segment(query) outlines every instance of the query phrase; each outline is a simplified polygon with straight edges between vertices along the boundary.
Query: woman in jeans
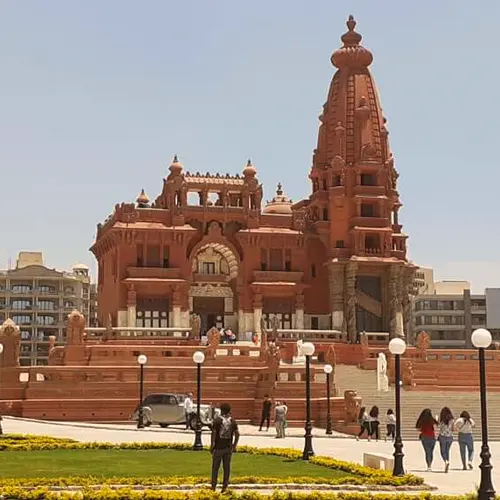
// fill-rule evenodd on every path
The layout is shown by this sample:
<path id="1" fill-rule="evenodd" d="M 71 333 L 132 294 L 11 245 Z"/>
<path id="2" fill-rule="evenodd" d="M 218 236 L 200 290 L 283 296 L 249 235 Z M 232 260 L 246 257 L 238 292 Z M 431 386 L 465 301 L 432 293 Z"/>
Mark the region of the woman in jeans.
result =
<path id="1" fill-rule="evenodd" d="M 461 458 L 463 466 L 463 470 L 471 469 L 473 468 L 474 442 L 472 430 L 475 426 L 475 422 L 471 418 L 469 412 L 465 411 L 462 411 L 459 418 L 455 421 L 455 430 L 458 431 L 458 440 Z M 468 457 L 468 462 L 465 461 Z M 466 457 L 466 451 L 468 456 Z"/>
<path id="2" fill-rule="evenodd" d="M 373 406 L 369 412 L 370 432 L 369 436 L 370 438 L 374 436 L 377 442 L 379 439 L 379 424 L 380 426 L 379 417 L 379 410 L 378 406 Z"/>
<path id="3" fill-rule="evenodd" d="M 441 456 L 445 464 L 445 473 L 447 473 L 449 469 L 450 451 L 453 441 L 453 437 L 454 419 L 453 415 L 451 411 L 448 407 L 443 407 L 440 414 L 439 419 L 439 434 L 438 441 L 439 439 L 440 450 Z"/>
<path id="4" fill-rule="evenodd" d="M 425 458 L 427 466 L 427 471 L 431 471 L 434 449 L 436 444 L 435 427 L 437 423 L 430 409 L 424 409 L 418 418 L 415 426 L 420 432 L 420 436 L 419 436 L 425 452 Z"/>
<path id="5" fill-rule="evenodd" d="M 366 431 L 369 441 L 371 438 L 371 423 L 367 412 L 366 411 L 366 407 L 361 407 L 358 416 L 358 422 L 360 426 L 360 431 L 356 437 L 356 440 L 360 440 L 359 439 Z"/>

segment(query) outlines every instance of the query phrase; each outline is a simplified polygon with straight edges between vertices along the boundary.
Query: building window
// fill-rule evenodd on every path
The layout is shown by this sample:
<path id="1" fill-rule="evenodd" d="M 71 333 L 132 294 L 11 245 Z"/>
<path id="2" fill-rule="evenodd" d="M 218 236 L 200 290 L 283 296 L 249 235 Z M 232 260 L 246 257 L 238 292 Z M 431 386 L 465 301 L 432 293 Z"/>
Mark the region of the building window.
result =
<path id="1" fill-rule="evenodd" d="M 138 244 L 136 247 L 137 258 L 136 259 L 136 266 L 139 267 L 143 267 L 144 265 L 143 245 L 142 244 Z"/>
<path id="2" fill-rule="evenodd" d="M 373 186 L 377 185 L 377 180 L 375 175 L 373 174 L 361 174 L 361 185 L 368 186 Z"/>
<path id="3" fill-rule="evenodd" d="M 362 217 L 374 217 L 376 216 L 375 211 L 375 205 L 373 204 L 361 204 L 360 211 L 361 218 Z"/>
<path id="4" fill-rule="evenodd" d="M 318 330 L 319 328 L 319 318 L 316 316 L 312 316 L 311 319 L 311 329 L 314 330 Z"/>
<path id="5" fill-rule="evenodd" d="M 21 340 L 29 340 L 31 339 L 31 335 L 30 331 L 22 330 L 20 332 Z"/>
<path id="6" fill-rule="evenodd" d="M 53 316 L 45 315 L 38 315 L 36 321 L 38 325 L 54 325 L 55 323 L 55 319 Z"/>
<path id="7" fill-rule="evenodd" d="M 66 286 L 64 289 L 64 293 L 67 294 L 73 294 L 75 293 L 74 288 L 70 286 Z"/>
<path id="8" fill-rule="evenodd" d="M 38 301 L 38 303 L 37 305 L 39 309 L 44 310 L 55 310 L 55 306 L 54 302 L 50 301 L 42 300 L 43 301 Z"/>
<path id="9" fill-rule="evenodd" d="M 202 264 L 201 268 L 202 274 L 216 274 L 216 270 L 215 263 L 213 262 L 204 262 L 200 263 Z"/>
<path id="10" fill-rule="evenodd" d="M 12 305 L 12 309 L 23 310 L 27 310 L 31 309 L 32 306 L 30 301 L 26 300 L 13 300 Z"/>
<path id="11" fill-rule="evenodd" d="M 270 266 L 270 270 L 273 271 L 280 271 L 282 270 L 283 262 L 283 254 L 282 249 L 270 249 L 269 254 Z"/>
<path id="12" fill-rule="evenodd" d="M 323 179 L 322 182 L 323 190 L 327 190 L 328 188 L 327 184 L 327 180 L 325 179 Z"/>
<path id="13" fill-rule="evenodd" d="M 267 250 L 265 249 L 261 249 L 261 271 L 267 271 L 268 266 L 267 263 Z"/>
<path id="14" fill-rule="evenodd" d="M 327 208 L 323 208 L 323 219 L 324 221 L 328 221 L 329 219 L 328 209 Z"/>
<path id="15" fill-rule="evenodd" d="M 336 243 L 336 248 L 344 248 L 344 240 L 337 240 Z"/>
<path id="16" fill-rule="evenodd" d="M 33 288 L 29 285 L 24 284 L 20 285 L 13 285 L 12 288 L 12 293 L 17 293 L 22 294 L 20 293 L 26 294 L 31 293 L 32 289 Z"/>
<path id="17" fill-rule="evenodd" d="M 57 292 L 55 287 L 54 286 L 42 285 L 39 288 L 40 295 L 41 294 L 56 294 Z"/>
<path id="18" fill-rule="evenodd" d="M 335 187 L 340 186 L 341 184 L 341 176 L 339 175 L 334 175 L 332 181 L 332 186 Z"/>
<path id="19" fill-rule="evenodd" d="M 370 234 L 365 236 L 365 246 L 366 250 L 370 251 L 376 251 L 380 250 L 380 242 L 379 235 L 374 234 Z"/>
<path id="20" fill-rule="evenodd" d="M 32 320 L 30 316 L 26 315 L 14 315 L 13 314 L 12 319 L 16 325 L 26 325 L 31 324 Z"/>
<path id="21" fill-rule="evenodd" d="M 285 249 L 284 270 L 288 272 L 289 272 L 292 270 L 291 259 L 291 250 L 289 249 Z"/>
<path id="22" fill-rule="evenodd" d="M 160 264 L 160 246 L 158 245 L 148 245 L 147 248 L 147 267 L 161 267 Z"/>
<path id="23" fill-rule="evenodd" d="M 161 299 L 141 299 L 137 301 L 136 324 L 137 327 L 154 328 L 161 328 L 168 327 L 168 315 L 169 305 L 167 300 Z"/>
<path id="24" fill-rule="evenodd" d="M 311 276 L 312 278 L 316 278 L 316 266 L 315 264 L 311 264 Z"/>

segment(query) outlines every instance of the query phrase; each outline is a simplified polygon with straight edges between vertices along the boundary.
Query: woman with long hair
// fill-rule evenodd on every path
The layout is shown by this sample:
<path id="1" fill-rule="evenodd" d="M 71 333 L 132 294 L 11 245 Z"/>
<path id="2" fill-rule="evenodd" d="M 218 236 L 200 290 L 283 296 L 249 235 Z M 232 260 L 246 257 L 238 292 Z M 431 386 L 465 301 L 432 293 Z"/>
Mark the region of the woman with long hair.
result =
<path id="1" fill-rule="evenodd" d="M 439 434 L 438 438 L 440 449 L 441 456 L 445 464 L 445 473 L 447 473 L 449 469 L 450 451 L 453 442 L 453 438 L 454 418 L 452 413 L 449 407 L 443 407 L 440 413 L 439 420 Z"/>
<path id="2" fill-rule="evenodd" d="M 369 412 L 370 432 L 369 436 L 370 438 L 374 436 L 377 442 L 379 439 L 379 410 L 378 406 L 373 406 Z"/>
<path id="3" fill-rule="evenodd" d="M 370 440 L 371 432 L 371 428 L 369 416 L 367 412 L 366 411 L 366 407 L 361 407 L 358 416 L 358 422 L 360 426 L 360 431 L 356 437 L 356 440 L 360 440 L 359 439 L 366 431 L 368 438 L 368 440 Z"/>
<path id="4" fill-rule="evenodd" d="M 427 466 L 427 471 L 431 471 L 432 466 L 434 449 L 436 444 L 435 427 L 437 423 L 430 409 L 426 408 L 421 413 L 417 420 L 415 427 L 419 430 L 420 434 L 419 436 L 425 453 L 425 458 Z"/>
<path id="5" fill-rule="evenodd" d="M 473 468 L 474 440 L 472 430 L 475 426 L 475 423 L 470 416 L 469 412 L 465 410 L 461 412 L 460 416 L 455 423 L 455 429 L 458 433 L 458 440 L 461 458 L 463 466 L 463 470 L 471 469 Z M 468 458 L 468 462 L 466 462 L 466 458 Z M 467 451 L 467 457 L 465 456 Z"/>

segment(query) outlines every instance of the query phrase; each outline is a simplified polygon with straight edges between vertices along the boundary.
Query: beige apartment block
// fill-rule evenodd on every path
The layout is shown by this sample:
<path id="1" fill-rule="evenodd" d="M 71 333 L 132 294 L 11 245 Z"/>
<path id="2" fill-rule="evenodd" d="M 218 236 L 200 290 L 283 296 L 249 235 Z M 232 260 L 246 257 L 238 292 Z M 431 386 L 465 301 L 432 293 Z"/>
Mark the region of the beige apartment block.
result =
<path id="1" fill-rule="evenodd" d="M 88 267 L 82 264 L 75 265 L 69 273 L 45 267 L 42 252 L 20 252 L 14 269 L 0 271 L 0 323 L 9 317 L 21 328 L 21 345 L 20 362 L 22 366 L 35 365 L 45 365 L 48 361 L 49 337 L 55 335 L 56 345 L 63 345 L 65 341 L 65 326 L 68 314 L 74 309 L 78 309 L 88 318 L 92 317 L 91 305 L 96 301 L 91 296 L 91 281 Z"/>

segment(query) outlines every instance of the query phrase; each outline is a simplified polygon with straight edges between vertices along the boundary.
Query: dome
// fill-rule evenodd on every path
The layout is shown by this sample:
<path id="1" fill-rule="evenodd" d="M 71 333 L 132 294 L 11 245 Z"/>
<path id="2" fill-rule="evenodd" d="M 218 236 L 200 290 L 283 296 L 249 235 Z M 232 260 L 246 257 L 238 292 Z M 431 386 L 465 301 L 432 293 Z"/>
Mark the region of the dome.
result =
<path id="1" fill-rule="evenodd" d="M 177 155 L 174 155 L 174 157 L 169 169 L 172 174 L 179 174 L 181 173 L 183 169 L 183 165 L 179 162 Z"/>
<path id="2" fill-rule="evenodd" d="M 252 177 L 256 175 L 257 171 L 253 165 L 250 159 L 249 159 L 246 166 L 243 171 L 244 176 L 247 177 Z"/>
<path id="3" fill-rule="evenodd" d="M 331 58 L 332 64 L 339 69 L 344 68 L 366 68 L 373 62 L 373 54 L 367 49 L 360 45 L 362 38 L 360 34 L 355 31 L 356 23 L 353 16 L 350 15 L 347 22 L 348 31 L 341 37 L 343 44 L 341 48 L 334 52 Z"/>
<path id="4" fill-rule="evenodd" d="M 81 270 L 88 270 L 90 269 L 87 265 L 80 263 L 78 263 L 74 265 L 72 269 Z"/>
<path id="5" fill-rule="evenodd" d="M 136 200 L 137 205 L 138 203 L 139 208 L 147 208 L 150 202 L 150 200 L 144 189 L 142 189 L 140 194 L 139 195 Z"/>
<path id="6" fill-rule="evenodd" d="M 283 193 L 282 187 L 281 183 L 278 183 L 277 188 L 276 195 L 271 201 L 267 203 L 263 210 L 263 214 L 273 214 L 288 215 L 292 213 L 292 200 L 285 195 Z"/>

